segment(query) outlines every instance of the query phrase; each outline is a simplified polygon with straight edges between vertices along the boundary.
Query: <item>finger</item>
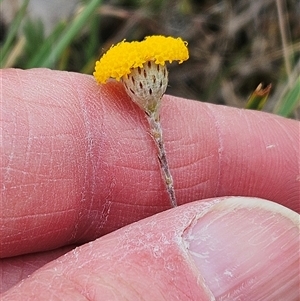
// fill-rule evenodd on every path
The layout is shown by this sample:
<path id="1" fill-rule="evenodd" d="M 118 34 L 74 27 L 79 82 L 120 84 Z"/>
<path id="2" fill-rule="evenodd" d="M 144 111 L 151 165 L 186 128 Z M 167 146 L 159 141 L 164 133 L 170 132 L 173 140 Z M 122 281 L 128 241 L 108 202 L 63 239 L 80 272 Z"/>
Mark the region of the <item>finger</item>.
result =
<path id="1" fill-rule="evenodd" d="M 284 207 L 268 201 L 239 197 L 228 197 L 192 203 L 161 213 L 128 226 L 80 247 L 42 268 L 3 296 L 1 300 L 49 300 L 53 296 L 62 300 L 141 300 L 288 300 L 293 300 L 297 298 L 299 284 L 298 269 L 299 256 L 298 252 L 299 240 L 299 215 Z"/>
<path id="2" fill-rule="evenodd" d="M 0 259 L 0 294 L 6 291 L 15 285 L 23 279 L 27 278 L 31 274 L 43 266 L 47 263 L 59 257 L 68 252 L 74 248 L 74 246 L 68 246 L 45 252 L 29 254 L 14 257 L 10 258 Z"/>
<path id="3" fill-rule="evenodd" d="M 78 74 L 38 69 L 29 71 L 15 70 L 2 70 L 3 146 L 2 174 L 3 180 L 1 234 L 1 257 L 46 250 L 73 243 L 88 241 L 135 221 L 169 208 L 170 206 L 158 165 L 155 147 L 147 132 L 148 128 L 143 112 L 132 103 L 120 83 L 112 82 L 105 85 L 97 85 L 92 77 Z M 299 123 L 272 115 L 217 106 L 166 96 L 162 105 L 161 119 L 169 162 L 173 175 L 179 204 L 209 197 L 224 195 L 245 195 L 264 197 L 299 211 L 298 140 Z"/>

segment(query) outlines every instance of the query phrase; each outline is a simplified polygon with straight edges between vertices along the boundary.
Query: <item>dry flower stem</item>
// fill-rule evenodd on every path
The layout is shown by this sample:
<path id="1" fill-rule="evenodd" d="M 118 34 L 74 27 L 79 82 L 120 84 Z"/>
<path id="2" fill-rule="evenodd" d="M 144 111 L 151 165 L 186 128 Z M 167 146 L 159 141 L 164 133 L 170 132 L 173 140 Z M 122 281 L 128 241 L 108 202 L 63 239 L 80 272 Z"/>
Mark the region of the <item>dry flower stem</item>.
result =
<path id="1" fill-rule="evenodd" d="M 162 134 L 162 130 L 159 118 L 159 111 L 162 97 L 167 87 L 168 81 L 168 73 L 165 65 L 156 64 L 152 61 L 145 62 L 142 67 L 133 68 L 130 74 L 122 78 L 126 91 L 133 101 L 145 112 L 150 128 L 150 132 L 156 145 L 158 152 L 158 159 L 160 164 L 161 172 L 172 207 L 176 207 L 177 205 L 173 181 L 168 163 Z"/>
<path id="2" fill-rule="evenodd" d="M 169 196 L 171 205 L 172 207 L 176 207 L 177 205 L 173 180 L 168 163 L 165 149 L 163 140 L 161 124 L 160 123 L 158 114 L 154 113 L 150 114 L 150 115 L 146 114 L 148 122 L 150 126 L 151 134 L 155 142 L 156 146 L 158 150 L 158 159 L 160 164 L 162 176 L 165 182 L 166 188 L 167 191 Z"/>

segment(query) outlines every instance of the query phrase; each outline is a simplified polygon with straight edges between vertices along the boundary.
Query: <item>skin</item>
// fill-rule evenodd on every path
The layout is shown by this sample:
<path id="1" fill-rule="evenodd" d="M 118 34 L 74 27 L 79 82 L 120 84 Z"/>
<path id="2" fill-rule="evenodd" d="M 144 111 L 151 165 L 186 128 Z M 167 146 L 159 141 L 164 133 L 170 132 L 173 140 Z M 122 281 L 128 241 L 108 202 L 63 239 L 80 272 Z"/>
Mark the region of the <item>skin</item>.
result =
<path id="1" fill-rule="evenodd" d="M 44 300 L 54 299 L 67 300 L 140 300 L 162 300 L 210 300 L 213 294 L 216 299 L 234 300 L 242 297 L 246 300 L 268 300 L 265 294 L 272 300 L 284 295 L 285 300 L 296 300 L 299 283 L 298 270 L 299 220 L 299 122 L 260 112 L 242 110 L 202 103 L 168 96 L 164 97 L 161 112 L 161 120 L 167 153 L 175 184 L 179 207 L 166 211 L 170 206 L 158 166 L 154 144 L 148 132 L 147 122 L 142 111 L 130 101 L 121 84 L 113 81 L 103 85 L 97 85 L 91 76 L 41 69 L 26 71 L 10 69 L 0 71 L 1 80 L 2 168 L 1 177 L 2 189 L 0 229 L 2 282 L 3 300 Z M 207 228 L 210 243 L 224 241 L 221 248 L 212 248 L 207 242 L 207 250 L 198 250 L 199 246 L 191 239 Z M 202 261 L 195 254 L 203 254 L 212 249 L 221 251 Z M 220 275 L 233 275 L 230 282 L 211 272 L 226 268 Z M 37 269 L 36 273 L 17 286 L 18 282 Z M 249 197 L 223 198 L 228 195 Z M 54 259 L 71 250 L 65 257 Z M 257 200 L 254 196 L 272 201 Z M 74 245 L 82 245 L 74 250 Z"/>

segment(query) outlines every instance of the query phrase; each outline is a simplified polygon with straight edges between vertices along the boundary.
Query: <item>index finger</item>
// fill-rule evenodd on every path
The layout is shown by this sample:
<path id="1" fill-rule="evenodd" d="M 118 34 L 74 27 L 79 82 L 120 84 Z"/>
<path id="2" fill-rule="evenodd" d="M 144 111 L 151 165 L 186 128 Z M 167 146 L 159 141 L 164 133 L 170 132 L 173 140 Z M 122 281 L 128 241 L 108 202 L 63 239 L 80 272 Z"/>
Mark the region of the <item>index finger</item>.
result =
<path id="1" fill-rule="evenodd" d="M 135 221 L 169 208 L 169 203 L 158 165 L 155 147 L 147 131 L 148 127 L 142 111 L 130 101 L 121 84 L 114 82 L 99 86 L 92 77 L 73 73 L 39 69 L 26 71 L 18 70 L 1 70 L 3 137 L 2 184 L 1 257 L 51 249 L 64 245 L 88 241 Z M 268 114 L 205 104 L 165 95 L 161 113 L 161 119 L 168 158 L 173 175 L 179 204 L 215 196 L 230 195 L 256 196 L 280 203 L 295 210 L 299 210 L 298 140 L 299 122 Z"/>

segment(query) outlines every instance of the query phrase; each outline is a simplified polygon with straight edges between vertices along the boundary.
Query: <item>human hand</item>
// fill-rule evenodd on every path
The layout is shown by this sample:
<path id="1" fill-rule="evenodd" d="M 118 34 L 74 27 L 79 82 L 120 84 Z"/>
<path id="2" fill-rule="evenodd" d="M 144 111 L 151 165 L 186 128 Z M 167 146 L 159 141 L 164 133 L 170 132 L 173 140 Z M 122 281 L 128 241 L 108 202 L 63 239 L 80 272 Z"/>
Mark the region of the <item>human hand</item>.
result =
<path id="1" fill-rule="evenodd" d="M 288 241 L 289 250 L 279 252 L 274 263 L 283 260 L 289 267 L 275 273 L 277 282 L 272 280 L 272 287 L 279 287 L 283 280 L 279 278 L 297 273 L 298 244 L 296 214 L 276 205 L 246 198 L 223 200 L 214 197 L 228 195 L 258 196 L 277 202 L 299 212 L 298 143 L 298 122 L 267 114 L 204 104 L 165 96 L 161 118 L 169 161 L 173 174 L 179 204 L 212 197 L 214 200 L 191 203 L 141 221 L 79 248 L 42 269 L 18 288 L 11 289 L 6 296 L 10 301 L 26 292 L 33 295 L 45 290 L 65 300 L 94 293 L 93 299 L 106 293 L 107 285 L 111 285 L 111 292 L 124 296 L 133 289 L 138 294 L 148 291 L 150 300 L 160 292 L 170 296 L 187 296 L 199 300 L 200 296 L 205 300 L 200 277 L 182 249 L 190 242 L 185 240 L 178 243 L 184 232 L 189 237 L 190 223 L 203 215 L 198 227 L 205 228 L 220 210 L 232 221 L 235 229 L 252 229 L 261 234 L 261 224 L 275 216 L 278 220 L 264 232 L 264 239 L 281 228 L 284 237 L 277 238 L 270 248 L 254 245 L 251 253 L 260 256 L 252 258 L 251 265 L 261 261 L 263 269 L 270 266 L 270 254 Z M 3 178 L 1 236 L 1 256 L 6 257 L 41 251 L 50 251 L 36 255 L 36 263 L 43 258 L 46 262 L 54 257 L 50 250 L 71 244 L 78 244 L 89 241 L 123 226 L 169 208 L 169 204 L 156 159 L 155 149 L 147 131 L 147 125 L 142 112 L 131 103 L 120 84 L 112 82 L 104 86 L 97 86 L 92 77 L 77 74 L 44 70 L 2 70 L 3 121 Z M 249 250 L 249 237 L 243 233 L 237 249 L 226 221 L 210 234 L 217 240 L 225 238 L 228 243 L 221 253 L 226 255 L 226 267 L 244 253 L 241 249 Z M 199 271 L 214 293 L 217 277 L 207 274 L 213 271 L 207 268 Z M 287 289 L 295 294 L 297 276 Z M 7 276 L 14 261 L 10 258 L 9 265 L 3 265 Z M 217 268 L 222 265 L 219 257 L 213 257 Z M 26 258 L 20 265 L 26 276 Z M 153 257 L 144 256 L 146 250 L 152 250 Z M 254 275 L 267 279 L 258 269 Z M 242 218 L 236 213 L 247 210 Z M 245 271 L 241 268 L 238 272 L 240 277 Z M 140 243 L 146 248 L 141 254 Z M 160 280 L 153 283 L 152 275 Z"/>

